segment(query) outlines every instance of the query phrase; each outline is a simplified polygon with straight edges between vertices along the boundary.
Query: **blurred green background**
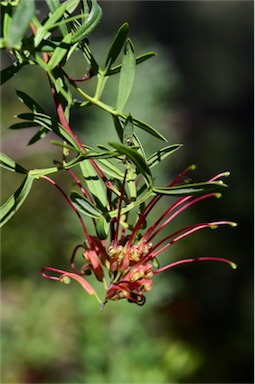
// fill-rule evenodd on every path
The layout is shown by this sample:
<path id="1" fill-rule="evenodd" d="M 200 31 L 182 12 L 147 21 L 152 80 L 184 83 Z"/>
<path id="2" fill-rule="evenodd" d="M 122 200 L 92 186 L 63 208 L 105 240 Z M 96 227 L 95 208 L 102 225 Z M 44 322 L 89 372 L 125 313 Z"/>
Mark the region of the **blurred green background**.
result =
<path id="1" fill-rule="evenodd" d="M 166 183 L 188 165 L 195 163 L 198 167 L 192 176 L 196 181 L 206 179 L 221 171 L 229 170 L 231 174 L 227 181 L 229 188 L 220 200 L 207 202 L 190 210 L 182 220 L 185 224 L 204 220 L 227 219 L 239 222 L 236 229 L 222 228 L 217 231 L 200 232 L 177 245 L 164 258 L 211 255 L 229 258 L 238 264 L 236 272 L 220 264 L 204 264 L 182 267 L 155 277 L 153 290 L 147 295 L 147 303 L 143 308 L 124 302 L 110 303 L 101 314 L 97 303 L 75 283 L 65 286 L 41 278 L 40 268 L 47 265 L 66 268 L 74 245 L 83 241 L 79 224 L 73 214 L 52 187 L 41 181 L 36 183 L 27 201 L 1 232 L 2 283 L 1 378 L 2 383 L 202 383 L 253 383 L 253 377 L 253 1 L 100 1 L 104 14 L 102 22 L 90 40 L 91 49 L 99 60 L 104 61 L 110 42 L 122 22 L 128 21 L 137 54 L 150 50 L 158 52 L 157 56 L 138 67 L 134 90 L 126 110 L 153 125 L 168 137 L 169 143 L 183 142 L 183 148 L 173 155 L 157 175 L 159 183 Z M 51 166 L 51 160 L 59 156 L 58 149 L 49 147 L 48 139 L 26 148 L 32 130 L 13 132 L 7 127 L 18 120 L 12 116 L 26 110 L 16 97 L 15 88 L 29 93 L 53 115 L 54 110 L 46 80 L 36 68 L 25 68 L 2 87 L 1 110 L 1 146 L 3 151 L 26 167 Z M 72 115 L 72 125 L 85 143 L 106 143 L 113 131 L 110 118 L 101 111 L 91 109 Z M 1 175 L 1 198 L 3 202 L 20 184 L 19 176 L 3 171 Z M 71 73 L 83 76 L 86 64 L 78 56 L 70 69 Z M 148 154 L 163 144 L 159 141 L 141 136 Z M 117 82 L 113 79 L 106 91 L 105 100 L 115 102 Z M 12 59 L 7 55 L 2 55 L 2 67 L 9 65 Z M 59 174 L 56 179 L 64 186 L 64 174 Z M 173 200 L 164 199 L 161 210 Z M 93 82 L 85 89 L 93 88 Z"/>

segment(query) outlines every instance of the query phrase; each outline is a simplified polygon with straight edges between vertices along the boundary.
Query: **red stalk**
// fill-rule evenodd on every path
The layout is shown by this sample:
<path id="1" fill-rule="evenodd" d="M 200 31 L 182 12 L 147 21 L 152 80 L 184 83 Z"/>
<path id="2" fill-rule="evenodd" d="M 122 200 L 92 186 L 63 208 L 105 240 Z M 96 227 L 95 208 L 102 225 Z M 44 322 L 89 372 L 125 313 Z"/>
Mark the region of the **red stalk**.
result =
<path id="1" fill-rule="evenodd" d="M 198 258 L 186 259 L 174 262 L 163 267 L 155 271 L 154 270 L 154 274 L 157 274 L 162 272 L 166 270 L 177 266 L 194 262 L 209 261 L 214 261 L 223 262 L 228 264 L 232 267 L 230 268 L 236 269 L 236 264 L 227 259 L 223 258 L 211 257 L 200 257 Z"/>

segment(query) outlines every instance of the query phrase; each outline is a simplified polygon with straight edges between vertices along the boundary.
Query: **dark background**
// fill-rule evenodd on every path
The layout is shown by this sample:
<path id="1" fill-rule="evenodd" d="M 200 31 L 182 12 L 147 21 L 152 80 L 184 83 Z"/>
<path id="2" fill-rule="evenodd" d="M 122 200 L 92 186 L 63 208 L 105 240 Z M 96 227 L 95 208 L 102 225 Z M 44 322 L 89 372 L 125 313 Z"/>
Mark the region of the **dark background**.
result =
<path id="1" fill-rule="evenodd" d="M 253 144 L 254 89 L 253 78 L 253 13 L 253 1 L 144 1 L 126 2 L 103 2 L 107 11 L 115 7 L 114 17 L 109 17 L 104 30 L 109 31 L 116 20 L 125 22 L 127 13 L 132 35 L 148 36 L 160 42 L 168 54 L 169 60 L 173 61 L 181 79 L 178 91 L 173 94 L 172 89 L 167 96 L 168 103 L 179 112 L 169 127 L 169 136 L 174 127 L 185 146 L 182 152 L 183 165 L 194 163 L 198 165 L 197 173 L 205 177 L 224 168 L 232 173 L 227 182 L 231 189 L 225 193 L 224 203 L 217 208 L 217 213 L 222 217 L 227 216 L 239 222 L 235 232 L 226 231 L 225 236 L 218 236 L 217 241 L 209 243 L 215 254 L 220 248 L 223 253 L 237 262 L 238 270 L 228 278 L 227 283 L 213 274 L 214 278 L 197 273 L 188 268 L 181 272 L 186 278 L 186 290 L 182 297 L 178 297 L 170 306 L 161 306 L 160 315 L 165 322 L 170 317 L 175 319 L 174 324 L 177 333 L 195 343 L 207 354 L 207 363 L 191 378 L 193 382 L 253 382 L 253 332 L 252 328 L 253 296 Z M 201 209 L 200 216 L 211 215 L 215 212 L 215 206 L 209 204 Z"/>

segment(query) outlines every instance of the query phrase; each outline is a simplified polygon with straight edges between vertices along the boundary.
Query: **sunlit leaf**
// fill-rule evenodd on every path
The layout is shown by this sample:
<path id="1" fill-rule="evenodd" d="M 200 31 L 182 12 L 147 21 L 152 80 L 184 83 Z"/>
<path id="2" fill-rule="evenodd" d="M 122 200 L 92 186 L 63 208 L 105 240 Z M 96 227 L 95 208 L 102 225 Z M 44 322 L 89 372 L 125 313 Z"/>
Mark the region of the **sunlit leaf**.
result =
<path id="1" fill-rule="evenodd" d="M 10 22 L 9 31 L 8 35 L 6 39 L 8 48 L 12 48 L 19 49 L 21 44 L 21 41 L 25 33 L 34 14 L 35 10 L 35 4 L 34 0 L 26 1 L 28 0 L 20 0 L 14 15 Z"/>
<path id="2" fill-rule="evenodd" d="M 110 227 L 110 222 L 108 222 L 104 216 L 100 216 L 97 220 L 96 218 L 96 231 L 97 235 L 100 240 L 104 240 L 107 239 Z"/>
<path id="3" fill-rule="evenodd" d="M 72 41 L 74 43 L 79 41 L 87 37 L 97 26 L 100 22 L 102 17 L 102 10 L 101 8 L 98 4 L 96 0 L 92 0 L 91 4 L 92 3 L 90 12 L 88 16 L 84 22 L 77 31 L 73 34 Z"/>
<path id="4" fill-rule="evenodd" d="M 76 208 L 82 213 L 94 218 L 99 218 L 102 214 L 102 212 L 98 210 L 96 206 L 93 204 L 92 204 L 90 200 L 86 198 L 82 195 L 75 191 L 74 191 L 70 193 L 70 198 Z"/>
<path id="5" fill-rule="evenodd" d="M 104 183 L 98 175 L 98 174 L 93 166 L 89 160 L 85 160 L 80 163 L 80 167 L 83 175 L 86 181 L 87 186 L 89 191 L 92 193 L 93 197 L 97 199 L 97 203 L 99 200 L 105 208 L 106 207 L 108 202 L 106 196 L 106 188 Z"/>
<path id="6" fill-rule="evenodd" d="M 141 129 L 149 133 L 157 138 L 162 140 L 167 141 L 167 139 L 159 132 L 154 128 L 146 123 L 138 119 L 133 117 L 133 124 L 140 128 Z M 123 114 L 123 117 L 121 114 L 119 117 L 122 121 L 127 118 L 127 115 Z"/>
<path id="7" fill-rule="evenodd" d="M 115 148 L 121 153 L 125 155 L 134 163 L 137 168 L 138 172 L 144 175 L 145 179 L 147 180 L 150 185 L 152 185 L 152 178 L 150 170 L 144 158 L 135 150 L 124 145 L 117 143 L 116 143 L 111 142 L 108 144 Z"/>
<path id="8" fill-rule="evenodd" d="M 127 145 L 128 146 L 133 145 L 133 132 L 134 134 L 133 125 L 133 120 L 131 115 L 128 115 L 127 120 L 126 118 L 125 124 L 123 130 L 123 144 Z"/>
<path id="9" fill-rule="evenodd" d="M 27 174 L 28 172 L 27 170 L 17 163 L 12 159 L 5 154 L 4 153 L 0 153 L 0 166 L 11 171 L 19 173 Z"/>
<path id="10" fill-rule="evenodd" d="M 32 121 L 37 125 L 41 126 L 45 128 L 49 131 L 53 131 L 56 135 L 67 141 L 69 143 L 80 152 L 80 148 L 78 146 L 76 142 L 70 134 L 65 130 L 61 124 L 57 123 L 57 121 L 53 119 L 49 116 L 45 114 L 41 113 L 23 113 L 16 116 L 22 119 Z M 41 130 L 42 135 L 44 134 L 44 130 Z"/>
<path id="11" fill-rule="evenodd" d="M 153 188 L 153 192 L 157 194 L 169 195 L 178 196 L 199 195 L 199 194 L 212 193 L 221 192 L 223 188 L 224 189 L 228 186 L 222 182 L 218 181 L 220 182 L 205 182 L 188 184 L 184 185 L 180 185 L 167 188 L 166 186 L 165 188 L 155 187 Z"/>
<path id="12" fill-rule="evenodd" d="M 150 156 L 147 160 L 147 162 L 150 168 L 151 168 L 158 164 L 159 163 L 168 156 L 178 150 L 178 149 L 183 146 L 180 144 L 175 144 L 171 145 L 161 149 Z"/>
<path id="13" fill-rule="evenodd" d="M 66 10 L 66 5 L 64 2 L 62 5 L 55 9 L 46 22 L 37 29 L 37 32 L 34 39 L 34 44 L 36 48 L 45 37 L 46 39 L 49 34 L 49 30 L 53 28 L 55 24 L 64 14 Z"/>
<path id="14" fill-rule="evenodd" d="M 113 40 L 111 45 L 107 56 L 105 65 L 105 69 L 108 70 L 117 58 L 125 42 L 127 36 L 128 30 L 128 23 L 124 23 L 119 29 L 116 34 Z"/>
<path id="15" fill-rule="evenodd" d="M 98 160 L 98 165 L 99 163 L 100 168 L 104 173 L 112 178 L 116 179 L 123 180 L 124 176 L 124 172 L 120 170 L 119 164 L 118 166 L 114 165 L 112 161 L 101 159 L 103 160 Z"/>
<path id="16" fill-rule="evenodd" d="M 136 57 L 136 66 L 157 54 L 154 52 L 150 52 L 143 54 Z M 122 65 L 123 64 L 119 64 L 119 65 L 113 67 L 108 70 L 106 74 L 108 76 L 116 74 L 120 72 Z"/>
<path id="17" fill-rule="evenodd" d="M 50 59 L 48 63 L 48 70 L 51 70 L 57 66 L 63 59 L 67 53 L 70 46 L 72 35 L 71 33 L 70 33 L 66 35 L 59 46 L 54 50 L 53 54 Z"/>
<path id="18" fill-rule="evenodd" d="M 135 76 L 135 72 L 136 62 L 134 54 L 134 48 L 132 43 L 130 39 L 128 39 L 125 45 L 123 58 L 122 61 L 122 65 L 120 75 L 118 91 L 116 106 L 117 111 L 121 112 L 125 106 L 131 92 Z"/>

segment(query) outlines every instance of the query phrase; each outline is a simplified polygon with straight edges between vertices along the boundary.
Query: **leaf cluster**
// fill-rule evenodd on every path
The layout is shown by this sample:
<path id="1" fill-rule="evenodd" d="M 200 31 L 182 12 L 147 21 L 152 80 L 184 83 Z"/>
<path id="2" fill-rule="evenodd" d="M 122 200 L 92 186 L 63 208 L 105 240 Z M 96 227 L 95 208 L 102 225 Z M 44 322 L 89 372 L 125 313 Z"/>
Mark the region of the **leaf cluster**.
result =
<path id="1" fill-rule="evenodd" d="M 96 0 L 68 0 L 63 3 L 58 0 L 46 0 L 48 14 L 41 20 L 37 18 L 35 1 L 20 0 L 18 1 L 1 1 L 3 35 L 0 40 L 0 47 L 11 52 L 14 63 L 1 71 L 1 84 L 5 83 L 25 66 L 37 65 L 47 75 L 56 107 L 57 116 L 51 116 L 29 95 L 20 90 L 16 91 L 18 99 L 31 111 L 17 116 L 22 122 L 15 123 L 9 128 L 16 130 L 27 128 L 37 128 L 37 132 L 31 138 L 28 144 L 31 145 L 44 138 L 49 132 L 53 132 L 57 138 L 51 144 L 62 147 L 63 153 L 62 159 L 52 167 L 27 170 L 5 154 L 1 154 L 0 163 L 2 167 L 10 171 L 23 174 L 24 180 L 18 189 L 1 207 L 1 225 L 5 224 L 21 206 L 28 195 L 35 180 L 46 177 L 47 175 L 78 166 L 82 173 L 88 194 L 87 196 L 75 190 L 71 192 L 70 199 L 74 207 L 82 213 L 91 217 L 96 221 L 97 231 L 100 238 L 107 238 L 111 219 L 117 217 L 121 185 L 126 184 L 121 214 L 125 215 L 135 207 L 140 207 L 146 199 L 155 194 L 180 195 L 189 195 L 221 190 L 226 185 L 220 182 L 187 183 L 162 188 L 155 185 L 152 169 L 180 148 L 180 144 L 167 145 L 148 157 L 135 129 L 144 131 L 160 140 L 167 141 L 165 137 L 155 128 L 126 112 L 125 107 L 130 96 L 135 79 L 136 66 L 153 57 L 156 52 L 147 52 L 136 56 L 134 44 L 128 35 L 129 27 L 126 22 L 119 28 L 110 45 L 103 66 L 100 66 L 90 48 L 88 38 L 99 25 L 102 17 L 102 10 Z M 72 110 L 91 107 L 97 107 L 112 116 L 113 126 L 119 136 L 119 142 L 109 142 L 107 146 L 99 145 L 95 149 L 80 142 L 70 127 L 70 115 Z M 88 68 L 87 74 L 80 79 L 73 79 L 66 73 L 65 66 L 72 58 L 75 51 L 80 51 Z M 102 97 L 108 78 L 119 75 L 118 87 L 115 101 L 112 106 L 104 103 Z M 77 84 L 87 81 L 93 77 L 97 79 L 95 93 L 91 95 Z M 109 192 L 114 196 L 109 205 Z M 120 57 L 120 64 L 115 63 Z M 80 100 L 76 101 L 78 92 Z"/>

